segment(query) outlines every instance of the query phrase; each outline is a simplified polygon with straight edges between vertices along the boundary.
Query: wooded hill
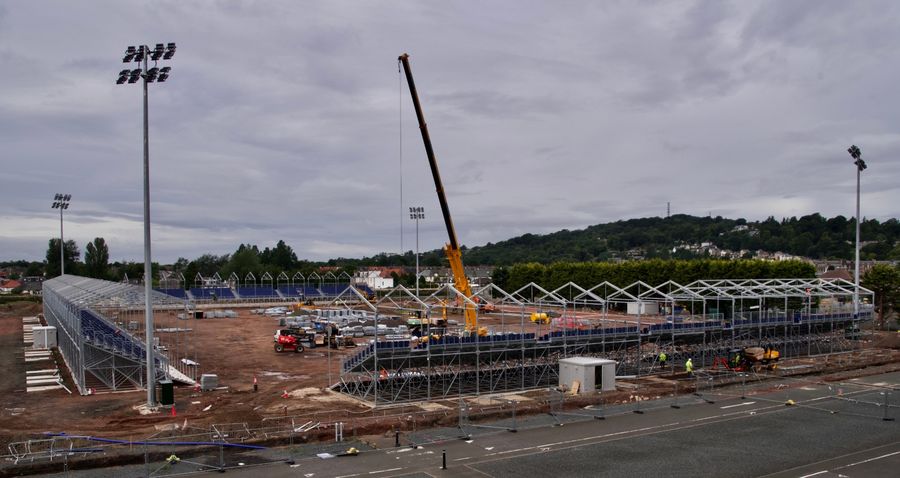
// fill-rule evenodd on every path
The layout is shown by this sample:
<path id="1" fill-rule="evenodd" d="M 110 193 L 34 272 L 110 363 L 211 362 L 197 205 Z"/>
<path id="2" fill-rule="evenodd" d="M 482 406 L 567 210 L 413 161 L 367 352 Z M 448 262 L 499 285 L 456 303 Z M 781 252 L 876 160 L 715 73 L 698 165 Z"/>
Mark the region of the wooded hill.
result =
<path id="1" fill-rule="evenodd" d="M 581 230 L 564 230 L 544 235 L 527 234 L 495 243 L 463 249 L 464 262 L 468 265 L 509 265 L 518 263 L 589 262 L 631 257 L 628 252 L 647 258 L 693 259 L 705 257 L 704 253 L 691 250 L 688 246 L 710 243 L 721 249 L 750 252 L 744 257 L 755 257 L 759 250 L 770 253 L 781 252 L 813 259 L 852 259 L 854 255 L 855 220 L 840 216 L 827 219 L 817 213 L 812 215 L 777 220 L 773 217 L 760 221 L 679 215 L 663 218 L 656 217 L 625 220 L 591 226 Z M 892 218 L 884 222 L 864 219 L 861 224 L 862 258 L 866 260 L 900 260 L 900 221 Z M 402 256 L 382 255 L 361 259 L 333 259 L 329 264 L 380 265 L 414 265 L 415 257 L 411 251 Z M 427 267 L 444 265 L 443 251 L 434 250 L 422 253 L 420 263 Z"/>

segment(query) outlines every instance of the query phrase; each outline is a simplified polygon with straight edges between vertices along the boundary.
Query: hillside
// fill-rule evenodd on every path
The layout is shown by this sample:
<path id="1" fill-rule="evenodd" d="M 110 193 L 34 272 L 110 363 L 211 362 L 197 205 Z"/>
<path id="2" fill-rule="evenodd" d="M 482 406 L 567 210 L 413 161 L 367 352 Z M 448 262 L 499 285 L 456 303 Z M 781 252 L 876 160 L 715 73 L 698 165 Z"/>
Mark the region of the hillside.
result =
<path id="1" fill-rule="evenodd" d="M 710 256 L 712 251 L 718 257 L 756 257 L 763 253 L 779 252 L 816 259 L 852 259 L 854 254 L 855 220 L 843 217 L 825 218 L 817 214 L 777 220 L 773 217 L 756 222 L 718 217 L 698 217 L 686 215 L 632 219 L 591 226 L 581 230 L 564 230 L 544 235 L 527 234 L 495 243 L 464 249 L 464 261 L 470 265 L 507 265 L 526 262 L 538 263 L 600 261 L 621 258 L 667 258 L 690 259 Z M 863 219 L 861 230 L 863 246 L 861 253 L 863 259 L 900 259 L 900 221 L 893 219 L 883 222 Z M 415 256 L 409 252 L 403 256 L 380 255 L 359 260 L 332 259 L 331 264 L 376 265 L 411 265 L 415 263 Z M 443 264 L 443 253 L 437 249 L 421 254 L 421 262 L 426 268 Z"/>

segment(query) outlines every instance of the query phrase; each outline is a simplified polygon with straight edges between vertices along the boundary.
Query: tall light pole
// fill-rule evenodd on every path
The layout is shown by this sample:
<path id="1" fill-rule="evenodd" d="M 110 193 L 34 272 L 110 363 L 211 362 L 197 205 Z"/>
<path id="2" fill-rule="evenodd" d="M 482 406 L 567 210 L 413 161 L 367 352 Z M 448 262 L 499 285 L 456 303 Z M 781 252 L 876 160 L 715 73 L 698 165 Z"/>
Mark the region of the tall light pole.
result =
<path id="1" fill-rule="evenodd" d="M 409 207 L 410 215 L 410 219 L 415 220 L 416 226 L 416 269 L 415 273 L 416 291 L 416 296 L 419 297 L 419 221 L 420 219 L 424 220 L 425 216 L 423 207 Z"/>
<path id="2" fill-rule="evenodd" d="M 855 161 L 854 162 L 857 168 L 856 183 L 856 225 L 855 254 L 854 297 L 853 295 L 854 309 L 854 319 L 859 320 L 859 298 L 860 276 L 860 180 L 861 172 L 867 168 L 866 164 L 862 159 L 860 150 L 856 145 L 852 145 L 847 151 Z"/>
<path id="3" fill-rule="evenodd" d="M 63 226 L 63 210 L 67 209 L 71 198 L 71 194 L 62 194 L 56 193 L 54 199 L 52 206 L 53 209 L 59 209 L 60 215 L 60 249 L 61 271 L 60 276 L 64 275 L 64 249 Z"/>
<path id="4" fill-rule="evenodd" d="M 152 408 L 156 406 L 155 393 L 155 370 L 153 340 L 153 316 L 151 295 L 152 282 L 150 223 L 149 167 L 148 88 L 148 84 L 155 81 L 164 82 L 168 79 L 171 68 L 167 66 L 160 68 L 156 66 L 158 59 L 170 60 L 174 55 L 176 47 L 175 42 L 166 45 L 158 43 L 152 51 L 147 45 L 127 47 L 122 63 L 129 63 L 133 61 L 139 63 L 143 67 L 131 70 L 125 69 L 120 72 L 116 83 L 121 85 L 127 83 L 132 84 L 143 78 L 143 208 L 144 230 L 144 263 L 146 346 L 147 378 L 147 405 Z M 154 61 L 154 67 L 148 69 L 148 60 Z"/>

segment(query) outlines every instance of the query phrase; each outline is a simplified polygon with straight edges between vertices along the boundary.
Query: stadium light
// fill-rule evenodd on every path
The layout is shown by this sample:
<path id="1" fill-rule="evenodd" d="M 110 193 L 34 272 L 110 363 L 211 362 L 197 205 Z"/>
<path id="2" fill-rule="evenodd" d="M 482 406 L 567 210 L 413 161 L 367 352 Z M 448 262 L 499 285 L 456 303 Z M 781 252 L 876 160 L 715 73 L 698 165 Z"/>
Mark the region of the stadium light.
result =
<path id="1" fill-rule="evenodd" d="M 848 148 L 848 152 L 854 160 L 857 172 L 856 179 L 856 225 L 855 256 L 854 291 L 853 301 L 854 303 L 854 319 L 859 320 L 859 298 L 860 276 L 860 180 L 861 172 L 868 167 L 861 157 L 861 150 L 855 144 Z"/>
<path id="2" fill-rule="evenodd" d="M 410 215 L 410 219 L 415 220 L 416 226 L 416 267 L 415 274 L 416 296 L 418 299 L 419 295 L 419 221 L 420 219 L 424 220 L 425 216 L 423 207 L 409 207 Z"/>
<path id="3" fill-rule="evenodd" d="M 172 59 L 176 48 L 175 43 L 162 44 L 158 43 L 152 51 L 147 45 L 133 46 L 128 46 L 123 57 L 123 63 L 137 62 L 141 64 L 140 68 L 130 70 L 126 69 L 120 71 L 116 84 L 132 84 L 143 78 L 143 170 L 144 264 L 146 345 L 147 379 L 147 405 L 152 408 L 156 406 L 155 393 L 155 367 L 153 350 L 153 316 L 151 295 L 152 283 L 150 224 L 149 165 L 148 90 L 148 83 L 167 81 L 171 68 L 167 67 L 158 68 L 156 62 L 161 58 L 165 60 Z M 151 59 L 154 63 L 154 67 L 148 69 L 148 63 Z"/>
<path id="4" fill-rule="evenodd" d="M 60 276 L 64 275 L 64 250 L 63 227 L 63 211 L 68 208 L 71 195 L 69 194 L 63 194 L 57 193 L 54 197 L 54 201 L 52 204 L 52 209 L 59 209 L 60 215 L 60 249 L 61 271 Z"/>

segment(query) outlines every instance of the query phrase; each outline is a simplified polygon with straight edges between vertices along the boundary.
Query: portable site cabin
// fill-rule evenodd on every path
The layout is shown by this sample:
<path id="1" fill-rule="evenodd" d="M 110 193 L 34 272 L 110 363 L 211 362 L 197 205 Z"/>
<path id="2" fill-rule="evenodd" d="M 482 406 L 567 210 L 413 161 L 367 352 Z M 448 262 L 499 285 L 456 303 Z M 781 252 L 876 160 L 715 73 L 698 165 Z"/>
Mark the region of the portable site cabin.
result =
<path id="1" fill-rule="evenodd" d="M 615 391 L 615 378 L 616 362 L 613 360 L 589 357 L 571 357 L 559 360 L 559 386 L 576 394 L 592 392 L 596 390 L 605 391 Z"/>

